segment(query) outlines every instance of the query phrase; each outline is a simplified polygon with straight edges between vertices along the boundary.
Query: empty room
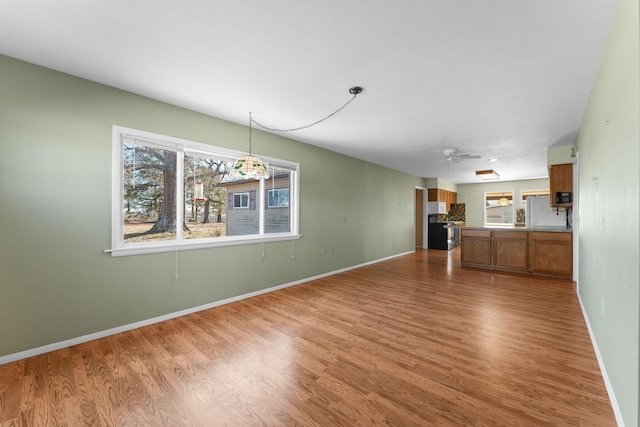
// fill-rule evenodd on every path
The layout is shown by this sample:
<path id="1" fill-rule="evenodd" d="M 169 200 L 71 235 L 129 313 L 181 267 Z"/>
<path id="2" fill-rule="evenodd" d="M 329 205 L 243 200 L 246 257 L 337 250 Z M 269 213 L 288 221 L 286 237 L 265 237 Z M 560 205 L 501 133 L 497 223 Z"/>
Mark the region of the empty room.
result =
<path id="1" fill-rule="evenodd" d="M 537 2 L 475 1 L 256 1 L 106 2 L 25 0 L 4 2 L 0 12 L 0 426 L 384 426 L 550 425 L 637 426 L 640 422 L 640 23 L 639 0 Z"/>

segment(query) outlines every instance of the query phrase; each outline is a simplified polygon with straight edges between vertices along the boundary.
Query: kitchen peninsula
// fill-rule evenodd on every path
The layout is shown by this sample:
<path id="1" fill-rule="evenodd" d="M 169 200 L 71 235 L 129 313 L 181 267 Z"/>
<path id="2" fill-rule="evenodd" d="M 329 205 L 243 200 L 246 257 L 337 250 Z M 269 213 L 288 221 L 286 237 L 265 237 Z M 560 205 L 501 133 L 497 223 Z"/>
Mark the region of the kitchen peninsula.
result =
<path id="1" fill-rule="evenodd" d="M 531 275 L 536 275 L 568 279 L 572 279 L 573 273 L 573 237 L 572 230 L 562 227 L 519 228 L 481 227 L 460 227 L 461 244 L 461 263 L 463 268 L 470 268 L 494 270 Z"/>

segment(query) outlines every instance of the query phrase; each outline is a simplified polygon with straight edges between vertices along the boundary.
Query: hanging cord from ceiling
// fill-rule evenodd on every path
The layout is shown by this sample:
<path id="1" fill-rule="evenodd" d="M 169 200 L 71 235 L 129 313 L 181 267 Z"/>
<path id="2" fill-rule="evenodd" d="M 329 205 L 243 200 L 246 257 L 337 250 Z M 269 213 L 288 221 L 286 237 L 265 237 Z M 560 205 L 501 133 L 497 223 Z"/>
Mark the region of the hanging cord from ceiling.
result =
<path id="1" fill-rule="evenodd" d="M 349 93 L 353 95 L 347 102 L 337 109 L 328 115 L 316 121 L 306 125 L 294 128 L 282 129 L 272 128 L 264 125 L 258 122 L 253 119 L 250 112 L 250 123 L 253 123 L 262 128 L 268 131 L 275 132 L 290 132 L 302 130 L 319 124 L 327 120 L 340 112 L 348 106 L 352 102 L 355 100 L 358 94 L 362 93 L 363 88 L 359 86 L 354 86 L 349 89 Z"/>

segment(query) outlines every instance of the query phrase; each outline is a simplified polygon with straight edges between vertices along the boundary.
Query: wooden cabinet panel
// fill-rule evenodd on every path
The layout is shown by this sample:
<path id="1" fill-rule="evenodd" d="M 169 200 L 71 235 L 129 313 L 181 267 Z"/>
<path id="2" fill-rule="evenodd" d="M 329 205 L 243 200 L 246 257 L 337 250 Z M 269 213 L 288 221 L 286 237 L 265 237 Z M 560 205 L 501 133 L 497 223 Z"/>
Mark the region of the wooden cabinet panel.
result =
<path id="1" fill-rule="evenodd" d="M 490 238 L 492 233 L 488 230 L 463 229 L 461 231 L 461 237 L 481 237 Z"/>
<path id="2" fill-rule="evenodd" d="M 487 230 L 469 230 L 461 229 L 461 263 L 483 265 L 491 265 L 492 260 L 491 255 L 491 232 Z"/>
<path id="3" fill-rule="evenodd" d="M 427 191 L 428 197 L 428 201 L 439 201 L 438 198 L 438 189 L 436 188 L 429 188 Z"/>
<path id="4" fill-rule="evenodd" d="M 557 275 L 568 278 L 572 278 L 573 268 L 573 254 L 572 233 L 531 232 L 529 252 L 529 258 L 530 270 L 535 273 Z"/>
<path id="5" fill-rule="evenodd" d="M 491 265 L 492 261 L 491 256 L 491 238 L 462 237 L 461 242 L 461 262 L 463 263 L 485 265 Z"/>
<path id="6" fill-rule="evenodd" d="M 573 252 L 572 234 L 568 232 L 529 232 L 525 230 L 503 230 L 463 229 L 461 231 L 461 260 L 463 267 L 473 267 L 484 269 L 502 270 L 517 273 L 543 275 L 571 279 L 573 264 Z"/>
<path id="7" fill-rule="evenodd" d="M 568 232 L 559 233 L 557 232 L 550 232 L 534 231 L 530 233 L 530 240 L 535 241 L 544 241 L 561 242 L 568 243 L 572 242 L 572 233 Z"/>
<path id="8" fill-rule="evenodd" d="M 572 163 L 568 163 L 564 164 L 551 165 L 549 172 L 550 195 L 551 205 L 565 207 L 572 206 L 572 203 L 555 204 L 556 192 L 572 192 L 573 187 L 572 176 Z"/>
<path id="9" fill-rule="evenodd" d="M 528 241 L 528 233 L 520 231 L 493 231 L 492 252 L 493 253 L 492 264 L 497 267 L 504 268 L 521 270 L 526 272 L 528 268 L 528 259 L 527 255 Z"/>

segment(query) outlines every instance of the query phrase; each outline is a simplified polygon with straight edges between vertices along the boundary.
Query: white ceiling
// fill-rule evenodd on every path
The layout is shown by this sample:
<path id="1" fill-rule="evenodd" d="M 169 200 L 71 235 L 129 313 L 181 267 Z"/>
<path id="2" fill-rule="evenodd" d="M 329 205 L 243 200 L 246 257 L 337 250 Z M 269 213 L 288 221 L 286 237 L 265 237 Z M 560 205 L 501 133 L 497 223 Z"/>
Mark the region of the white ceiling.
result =
<path id="1" fill-rule="evenodd" d="M 570 145 L 574 141 L 593 82 L 615 6 L 616 0 L 266 0 L 0 0 L 0 53 L 245 125 L 252 110 L 254 119 L 270 127 L 285 128 L 306 125 L 332 112 L 350 98 L 349 87 L 359 85 L 365 89 L 345 110 L 324 123 L 285 136 L 423 177 L 439 177 L 455 183 L 478 182 L 474 170 L 496 169 L 504 180 L 547 177 L 546 150 L 551 145 Z M 457 163 L 444 161 L 442 150 L 455 147 L 459 154 L 480 154 L 482 159 Z M 259 140 L 254 148 L 259 153 Z"/>

